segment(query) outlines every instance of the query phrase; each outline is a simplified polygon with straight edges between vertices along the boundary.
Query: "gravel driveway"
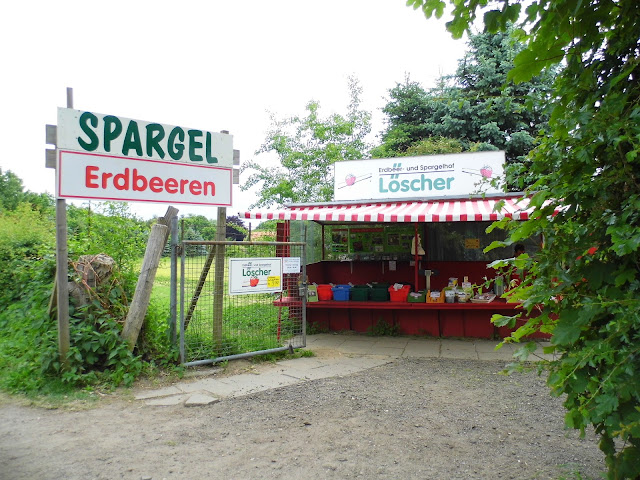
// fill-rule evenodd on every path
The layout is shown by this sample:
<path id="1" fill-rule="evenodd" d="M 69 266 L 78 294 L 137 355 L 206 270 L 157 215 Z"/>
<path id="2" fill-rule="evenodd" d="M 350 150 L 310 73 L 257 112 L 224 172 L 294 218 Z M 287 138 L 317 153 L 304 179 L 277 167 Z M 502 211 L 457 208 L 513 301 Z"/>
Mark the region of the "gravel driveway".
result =
<path id="1" fill-rule="evenodd" d="M 180 406 L 150 407 L 124 393 L 108 396 L 89 409 L 48 410 L 20 405 L 6 397 L 0 404 L 0 476 L 3 480 L 32 479 L 324 479 L 362 478 L 367 479 L 596 479 L 605 470 L 603 457 L 591 432 L 582 440 L 575 431 L 564 430 L 561 399 L 551 397 L 543 379 L 532 372 L 507 376 L 499 374 L 505 363 L 501 361 L 399 358 L 390 363 L 354 374 L 305 382 L 221 401 L 207 406 L 188 408 Z M 227 373 L 240 370 L 249 362 L 239 361 Z"/>

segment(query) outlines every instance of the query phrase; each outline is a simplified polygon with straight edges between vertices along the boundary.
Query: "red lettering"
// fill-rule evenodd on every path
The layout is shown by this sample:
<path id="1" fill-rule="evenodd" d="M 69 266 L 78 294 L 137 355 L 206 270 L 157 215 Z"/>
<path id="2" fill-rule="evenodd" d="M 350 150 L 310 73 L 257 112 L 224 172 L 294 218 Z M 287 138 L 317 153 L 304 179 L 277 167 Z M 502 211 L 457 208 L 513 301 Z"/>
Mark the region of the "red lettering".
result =
<path id="1" fill-rule="evenodd" d="M 114 176 L 113 183 L 116 189 L 121 190 L 129 190 L 130 185 L 129 168 L 125 168 L 124 173 L 121 173 Z"/>
<path id="2" fill-rule="evenodd" d="M 216 183 L 207 181 L 208 182 L 204 182 L 204 196 L 210 195 L 211 196 L 215 196 L 215 184 Z"/>
<path id="3" fill-rule="evenodd" d="M 87 165 L 85 169 L 85 187 L 93 189 L 101 188 L 105 190 L 113 188 L 122 191 L 144 192 L 149 191 L 161 194 L 165 192 L 173 195 L 178 194 L 185 195 L 214 197 L 216 193 L 216 186 L 214 181 L 208 181 L 169 177 L 165 179 L 159 176 L 147 177 L 137 168 L 125 167 L 121 173 L 102 172 L 99 166 Z"/>
<path id="4" fill-rule="evenodd" d="M 178 192 L 178 182 L 176 179 L 172 178 L 168 178 L 165 183 L 165 189 L 168 193 L 175 194 Z"/>
<path id="5" fill-rule="evenodd" d="M 193 180 L 189 185 L 189 192 L 193 195 L 201 195 L 202 191 L 202 184 L 197 180 Z"/>
<path id="6" fill-rule="evenodd" d="M 108 179 L 112 177 L 114 175 L 111 173 L 106 172 L 102 174 L 102 187 L 103 189 L 107 189 L 107 187 Z"/>
<path id="7" fill-rule="evenodd" d="M 152 177 L 149 182 L 149 186 L 150 190 L 156 193 L 161 193 L 163 190 L 163 182 L 161 178 L 157 177 Z"/>
<path id="8" fill-rule="evenodd" d="M 147 189 L 147 185 L 148 183 L 146 178 L 142 175 L 138 175 L 138 173 L 137 169 L 133 169 L 133 191 L 143 191 Z M 142 183 L 139 187 L 138 183 L 140 180 Z"/>
<path id="9" fill-rule="evenodd" d="M 94 183 L 94 181 L 98 179 L 98 175 L 92 173 L 98 171 L 100 167 L 94 166 L 87 166 L 85 172 L 85 184 L 87 188 L 98 188 L 98 184 Z"/>

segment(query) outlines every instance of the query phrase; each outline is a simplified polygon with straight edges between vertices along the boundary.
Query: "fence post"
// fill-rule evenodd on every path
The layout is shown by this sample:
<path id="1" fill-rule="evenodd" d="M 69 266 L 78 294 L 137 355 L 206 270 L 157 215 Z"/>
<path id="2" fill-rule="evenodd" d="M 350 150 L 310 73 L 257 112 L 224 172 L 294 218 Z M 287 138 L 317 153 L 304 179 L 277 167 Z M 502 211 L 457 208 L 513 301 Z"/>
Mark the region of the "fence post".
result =
<path id="1" fill-rule="evenodd" d="M 213 324 L 213 339 L 216 350 L 220 355 L 222 349 L 223 337 L 222 332 L 223 328 L 223 311 L 224 283 L 225 253 L 226 249 L 224 244 L 219 244 L 215 246 L 215 262 L 214 285 L 214 301 Z M 224 242 L 226 235 L 226 207 L 218 207 L 216 237 L 216 241 Z"/>
<path id="2" fill-rule="evenodd" d="M 170 246 L 171 256 L 170 279 L 170 324 L 169 335 L 171 345 L 176 345 L 177 339 L 177 259 L 178 237 L 178 217 L 174 215 L 171 219 L 171 241 Z"/>

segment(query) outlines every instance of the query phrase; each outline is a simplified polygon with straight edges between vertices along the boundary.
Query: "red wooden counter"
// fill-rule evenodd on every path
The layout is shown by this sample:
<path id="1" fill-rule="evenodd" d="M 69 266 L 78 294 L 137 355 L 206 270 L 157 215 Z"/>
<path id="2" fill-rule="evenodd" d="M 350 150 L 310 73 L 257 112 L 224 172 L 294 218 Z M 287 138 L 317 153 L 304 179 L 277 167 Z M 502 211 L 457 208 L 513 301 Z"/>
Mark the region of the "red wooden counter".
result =
<path id="1" fill-rule="evenodd" d="M 307 302 L 307 323 L 325 330 L 334 331 L 351 330 L 364 333 L 381 321 L 391 326 L 397 326 L 400 334 L 455 337 L 492 338 L 498 334 L 507 334 L 505 329 L 498 330 L 490 321 L 493 314 L 515 315 L 521 311 L 519 303 L 508 303 L 502 299 L 496 299 L 489 303 L 432 303 L 353 301 L 327 301 Z M 285 297 L 273 303 L 278 307 L 300 305 L 300 300 Z"/>

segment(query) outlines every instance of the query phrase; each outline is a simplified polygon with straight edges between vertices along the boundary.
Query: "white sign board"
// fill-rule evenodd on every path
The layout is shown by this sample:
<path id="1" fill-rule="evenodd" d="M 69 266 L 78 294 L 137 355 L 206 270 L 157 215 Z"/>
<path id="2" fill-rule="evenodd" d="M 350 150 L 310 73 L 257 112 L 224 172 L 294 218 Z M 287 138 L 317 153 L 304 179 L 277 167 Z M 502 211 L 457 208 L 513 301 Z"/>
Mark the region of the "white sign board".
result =
<path id="1" fill-rule="evenodd" d="M 57 188 L 58 198 L 68 198 L 185 204 L 196 205 L 231 206 L 232 169 L 227 169 L 165 162 L 62 151 L 58 150 Z"/>
<path id="2" fill-rule="evenodd" d="M 505 156 L 503 151 L 492 151 L 415 157 L 404 157 L 335 162 L 334 195 L 336 201 L 351 200 L 379 200 L 438 197 L 458 197 L 481 191 L 485 193 L 501 193 L 502 189 L 491 184 L 492 180 L 503 180 Z"/>
<path id="3" fill-rule="evenodd" d="M 129 119 L 120 117 L 70 109 L 59 108 L 57 135 L 58 158 L 56 186 L 57 198 L 78 198 L 225 206 L 231 206 L 233 155 L 233 139 L 231 135 Z"/>
<path id="4" fill-rule="evenodd" d="M 282 276 L 283 267 L 282 258 L 229 258 L 229 291 L 230 295 L 252 294 L 260 293 L 281 292 L 283 287 Z"/>

